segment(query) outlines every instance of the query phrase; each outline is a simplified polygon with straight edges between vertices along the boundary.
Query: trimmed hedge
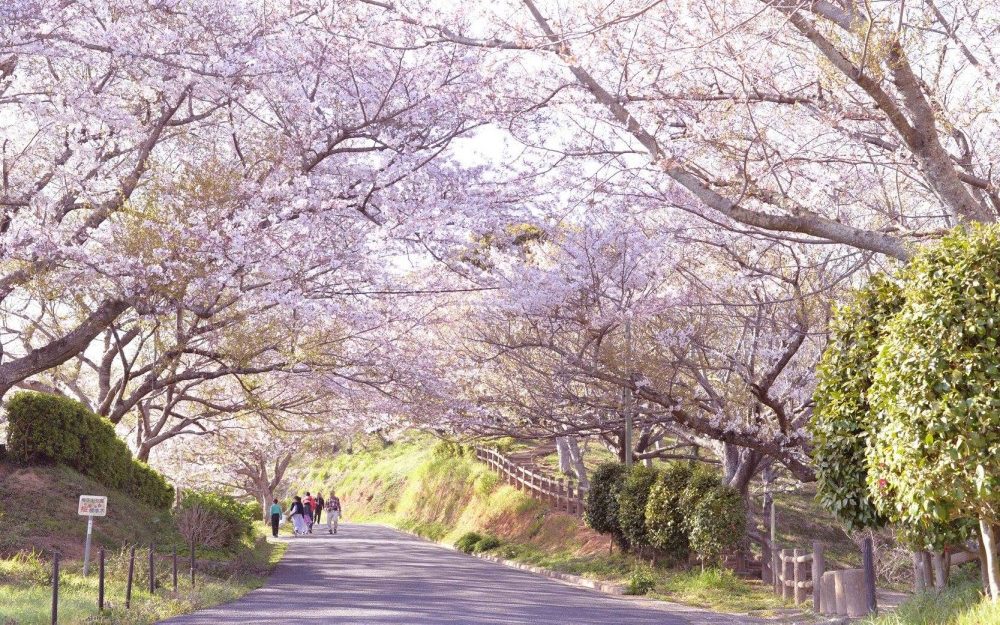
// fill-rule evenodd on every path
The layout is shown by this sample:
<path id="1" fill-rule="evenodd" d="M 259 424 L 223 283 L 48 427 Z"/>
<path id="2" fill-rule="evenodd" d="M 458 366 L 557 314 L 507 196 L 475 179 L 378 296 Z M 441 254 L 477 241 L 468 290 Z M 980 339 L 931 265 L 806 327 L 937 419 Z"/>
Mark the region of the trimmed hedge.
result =
<path id="1" fill-rule="evenodd" d="M 707 491 L 699 493 L 699 497 L 686 521 L 689 531 L 689 539 L 692 550 L 700 557 L 703 562 L 717 559 L 724 553 L 738 547 L 746 532 L 746 513 L 743 500 L 738 491 L 728 486 L 717 484 Z"/>
<path id="2" fill-rule="evenodd" d="M 52 462 L 64 464 L 110 488 L 120 490 L 156 508 L 167 509 L 173 501 L 174 491 L 163 476 L 142 463 L 134 460 L 127 445 L 118 438 L 111 423 L 87 409 L 83 404 L 64 397 L 34 392 L 17 392 L 8 403 L 8 453 L 11 460 L 24 463 Z"/>
<path id="3" fill-rule="evenodd" d="M 621 531 L 632 547 L 641 548 L 649 546 L 646 525 L 646 510 L 649 496 L 652 488 L 658 477 L 659 473 L 656 469 L 639 464 L 634 464 L 626 477 L 618 497 L 618 514 Z"/>
<path id="4" fill-rule="evenodd" d="M 588 494 L 585 516 L 586 524 L 599 533 L 610 534 L 618 545 L 623 549 L 628 548 L 628 542 L 621 530 L 619 519 L 619 494 L 622 488 L 626 474 L 626 469 L 624 465 L 617 463 L 606 463 L 599 466 L 595 471 L 592 477 Z"/>
<path id="5" fill-rule="evenodd" d="M 684 512 L 680 505 L 680 498 L 691 480 L 694 471 L 690 465 L 678 463 L 674 463 L 667 466 L 661 473 L 650 493 L 647 503 L 645 520 L 649 544 L 675 560 L 683 561 L 687 559 L 690 547 Z"/>

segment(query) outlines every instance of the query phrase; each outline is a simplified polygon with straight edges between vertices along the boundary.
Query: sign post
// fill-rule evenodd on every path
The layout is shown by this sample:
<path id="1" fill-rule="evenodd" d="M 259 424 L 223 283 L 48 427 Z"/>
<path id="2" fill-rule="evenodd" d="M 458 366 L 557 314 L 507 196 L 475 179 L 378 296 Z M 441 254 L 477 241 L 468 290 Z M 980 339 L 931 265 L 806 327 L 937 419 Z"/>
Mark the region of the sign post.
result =
<path id="1" fill-rule="evenodd" d="M 85 546 L 83 575 L 87 577 L 89 570 L 90 552 L 93 522 L 95 516 L 105 517 L 107 510 L 107 497 L 103 496 L 99 496 L 81 495 L 79 500 L 78 509 L 78 515 L 86 515 L 88 518 Z"/>

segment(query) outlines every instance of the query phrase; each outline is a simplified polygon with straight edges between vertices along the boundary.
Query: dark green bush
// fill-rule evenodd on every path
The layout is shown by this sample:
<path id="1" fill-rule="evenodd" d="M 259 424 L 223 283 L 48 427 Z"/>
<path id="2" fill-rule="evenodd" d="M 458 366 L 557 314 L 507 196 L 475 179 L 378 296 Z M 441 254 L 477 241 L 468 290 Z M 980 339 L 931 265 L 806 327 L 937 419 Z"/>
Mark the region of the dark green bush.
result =
<path id="1" fill-rule="evenodd" d="M 8 449 L 11 460 L 24 463 L 51 462 L 67 465 L 109 487 L 123 491 L 139 500 L 159 508 L 168 508 L 173 500 L 173 489 L 162 476 L 143 464 L 133 460 L 127 445 L 118 438 L 111 423 L 92 412 L 79 402 L 61 396 L 32 392 L 19 392 L 13 396 L 7 406 L 8 420 Z"/>
<path id="2" fill-rule="evenodd" d="M 474 552 L 478 553 L 482 553 L 493 550 L 501 546 L 502 542 L 495 536 L 488 534 L 482 537 L 473 547 Z"/>
<path id="3" fill-rule="evenodd" d="M 133 493 L 137 497 L 150 505 L 160 509 L 169 508 L 173 502 L 174 496 L 174 489 L 167 482 L 163 475 L 139 461 L 133 461 L 130 466 L 128 483 L 125 488 L 126 492 Z"/>
<path id="4" fill-rule="evenodd" d="M 628 543 L 621 530 L 621 526 L 619 522 L 619 508 L 618 497 L 624 483 L 626 472 L 625 466 L 618 463 L 606 463 L 599 466 L 595 471 L 591 479 L 590 487 L 587 498 L 587 505 L 585 519 L 588 525 L 596 531 L 605 534 L 610 534 L 618 545 L 624 549 L 628 547 Z"/>
<path id="5" fill-rule="evenodd" d="M 659 475 L 657 470 L 637 463 L 631 469 L 625 479 L 618 497 L 619 508 L 618 513 L 619 524 L 622 532 L 629 544 L 634 548 L 641 548 L 649 546 L 646 528 L 646 509 L 650 492 Z"/>
<path id="6" fill-rule="evenodd" d="M 480 534 L 474 531 L 470 531 L 460 537 L 455 543 L 455 547 L 459 550 L 465 553 L 473 553 L 475 550 L 478 543 L 483 540 L 484 537 Z"/>
<path id="7" fill-rule="evenodd" d="M 184 491 L 179 505 L 175 513 L 178 517 L 184 515 L 187 510 L 198 508 L 214 522 L 221 524 L 222 528 L 221 535 L 218 546 L 229 548 L 239 546 L 244 539 L 252 537 L 254 524 L 258 518 L 258 505 L 254 503 L 243 503 L 232 497 L 223 495 L 194 491 Z M 148 472 L 154 473 L 147 468 Z"/>
<path id="8" fill-rule="evenodd" d="M 697 465 L 693 470 L 687 484 L 681 492 L 678 498 L 678 505 L 681 513 L 685 518 L 695 514 L 696 508 L 703 497 L 721 484 L 721 476 L 710 468 L 704 465 Z"/>
<path id="9" fill-rule="evenodd" d="M 704 562 L 714 560 L 723 554 L 736 548 L 745 535 L 746 529 L 746 513 L 743 499 L 738 491 L 730 487 L 716 484 L 713 488 L 703 493 L 693 506 L 693 510 L 686 520 L 689 530 L 689 537 L 691 548 Z"/>
<path id="10" fill-rule="evenodd" d="M 649 544 L 670 558 L 679 561 L 687 559 L 689 551 L 688 533 L 683 512 L 680 504 L 680 500 L 694 473 L 692 467 L 686 464 L 674 463 L 662 470 L 651 491 L 647 503 L 645 520 Z"/>

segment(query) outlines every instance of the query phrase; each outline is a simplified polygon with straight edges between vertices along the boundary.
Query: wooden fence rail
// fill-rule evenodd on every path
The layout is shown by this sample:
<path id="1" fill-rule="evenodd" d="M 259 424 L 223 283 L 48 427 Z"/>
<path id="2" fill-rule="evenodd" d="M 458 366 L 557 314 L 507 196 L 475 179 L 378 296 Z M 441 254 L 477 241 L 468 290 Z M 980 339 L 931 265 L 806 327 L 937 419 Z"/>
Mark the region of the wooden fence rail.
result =
<path id="1" fill-rule="evenodd" d="M 510 459 L 494 449 L 478 447 L 475 450 L 477 459 L 486 464 L 506 482 L 523 491 L 529 492 L 535 497 L 548 503 L 556 510 L 582 517 L 585 511 L 588 489 L 572 479 L 545 474 L 528 468 Z"/>

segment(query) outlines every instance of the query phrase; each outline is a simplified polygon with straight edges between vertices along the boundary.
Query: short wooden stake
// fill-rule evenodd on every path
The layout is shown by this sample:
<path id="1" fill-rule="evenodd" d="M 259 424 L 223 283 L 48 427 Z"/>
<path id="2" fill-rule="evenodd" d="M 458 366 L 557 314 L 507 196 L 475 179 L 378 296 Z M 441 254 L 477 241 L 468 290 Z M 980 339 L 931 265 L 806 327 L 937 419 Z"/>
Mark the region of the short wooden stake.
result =
<path id="1" fill-rule="evenodd" d="M 782 597 L 785 601 L 792 599 L 792 588 L 787 582 L 793 579 L 793 566 L 792 559 L 793 549 L 781 549 L 782 576 Z"/>
<path id="2" fill-rule="evenodd" d="M 876 583 L 874 565 L 874 547 L 872 537 L 869 535 L 864 537 L 862 544 L 862 549 L 864 576 L 864 580 L 867 602 L 868 613 L 873 614 L 877 613 Z"/>
<path id="3" fill-rule="evenodd" d="M 782 594 L 781 586 L 783 573 L 780 557 L 780 550 L 776 547 L 772 545 L 771 552 L 771 569 L 773 588 L 776 595 Z"/>
<path id="4" fill-rule="evenodd" d="M 173 549 L 172 566 L 172 578 L 173 592 L 177 594 L 178 588 L 178 553 L 176 544 Z"/>
<path id="5" fill-rule="evenodd" d="M 151 544 L 149 550 L 148 568 L 149 572 L 149 590 L 150 594 L 155 594 L 155 564 L 154 560 L 155 552 L 155 544 Z"/>
<path id="6" fill-rule="evenodd" d="M 130 608 L 134 574 L 135 556 L 135 548 L 133 545 L 130 549 L 129 558 L 129 564 L 127 576 L 126 594 L 125 605 L 126 609 Z"/>
<path id="7" fill-rule="evenodd" d="M 801 573 L 802 567 L 799 558 L 802 554 L 801 549 L 794 549 L 793 554 L 793 594 L 795 606 L 801 603 L 804 589 L 800 588 L 800 583 L 803 581 Z"/>
<path id="8" fill-rule="evenodd" d="M 99 549 L 99 573 L 98 596 L 98 610 L 103 612 L 105 600 L 105 571 L 106 573 L 105 564 L 105 550 L 103 547 Z"/>
<path id="9" fill-rule="evenodd" d="M 814 541 L 813 546 L 812 574 L 813 594 L 813 609 L 817 614 L 821 613 L 821 579 L 823 575 L 825 567 L 824 546 L 820 541 Z"/>
<path id="10" fill-rule="evenodd" d="M 193 537 L 190 544 L 190 575 L 191 587 L 194 588 L 195 586 L 195 542 Z"/>
<path id="11" fill-rule="evenodd" d="M 60 565 L 60 554 L 54 551 L 53 556 L 52 581 L 51 625 L 57 625 L 58 619 L 58 603 L 59 587 Z"/>

